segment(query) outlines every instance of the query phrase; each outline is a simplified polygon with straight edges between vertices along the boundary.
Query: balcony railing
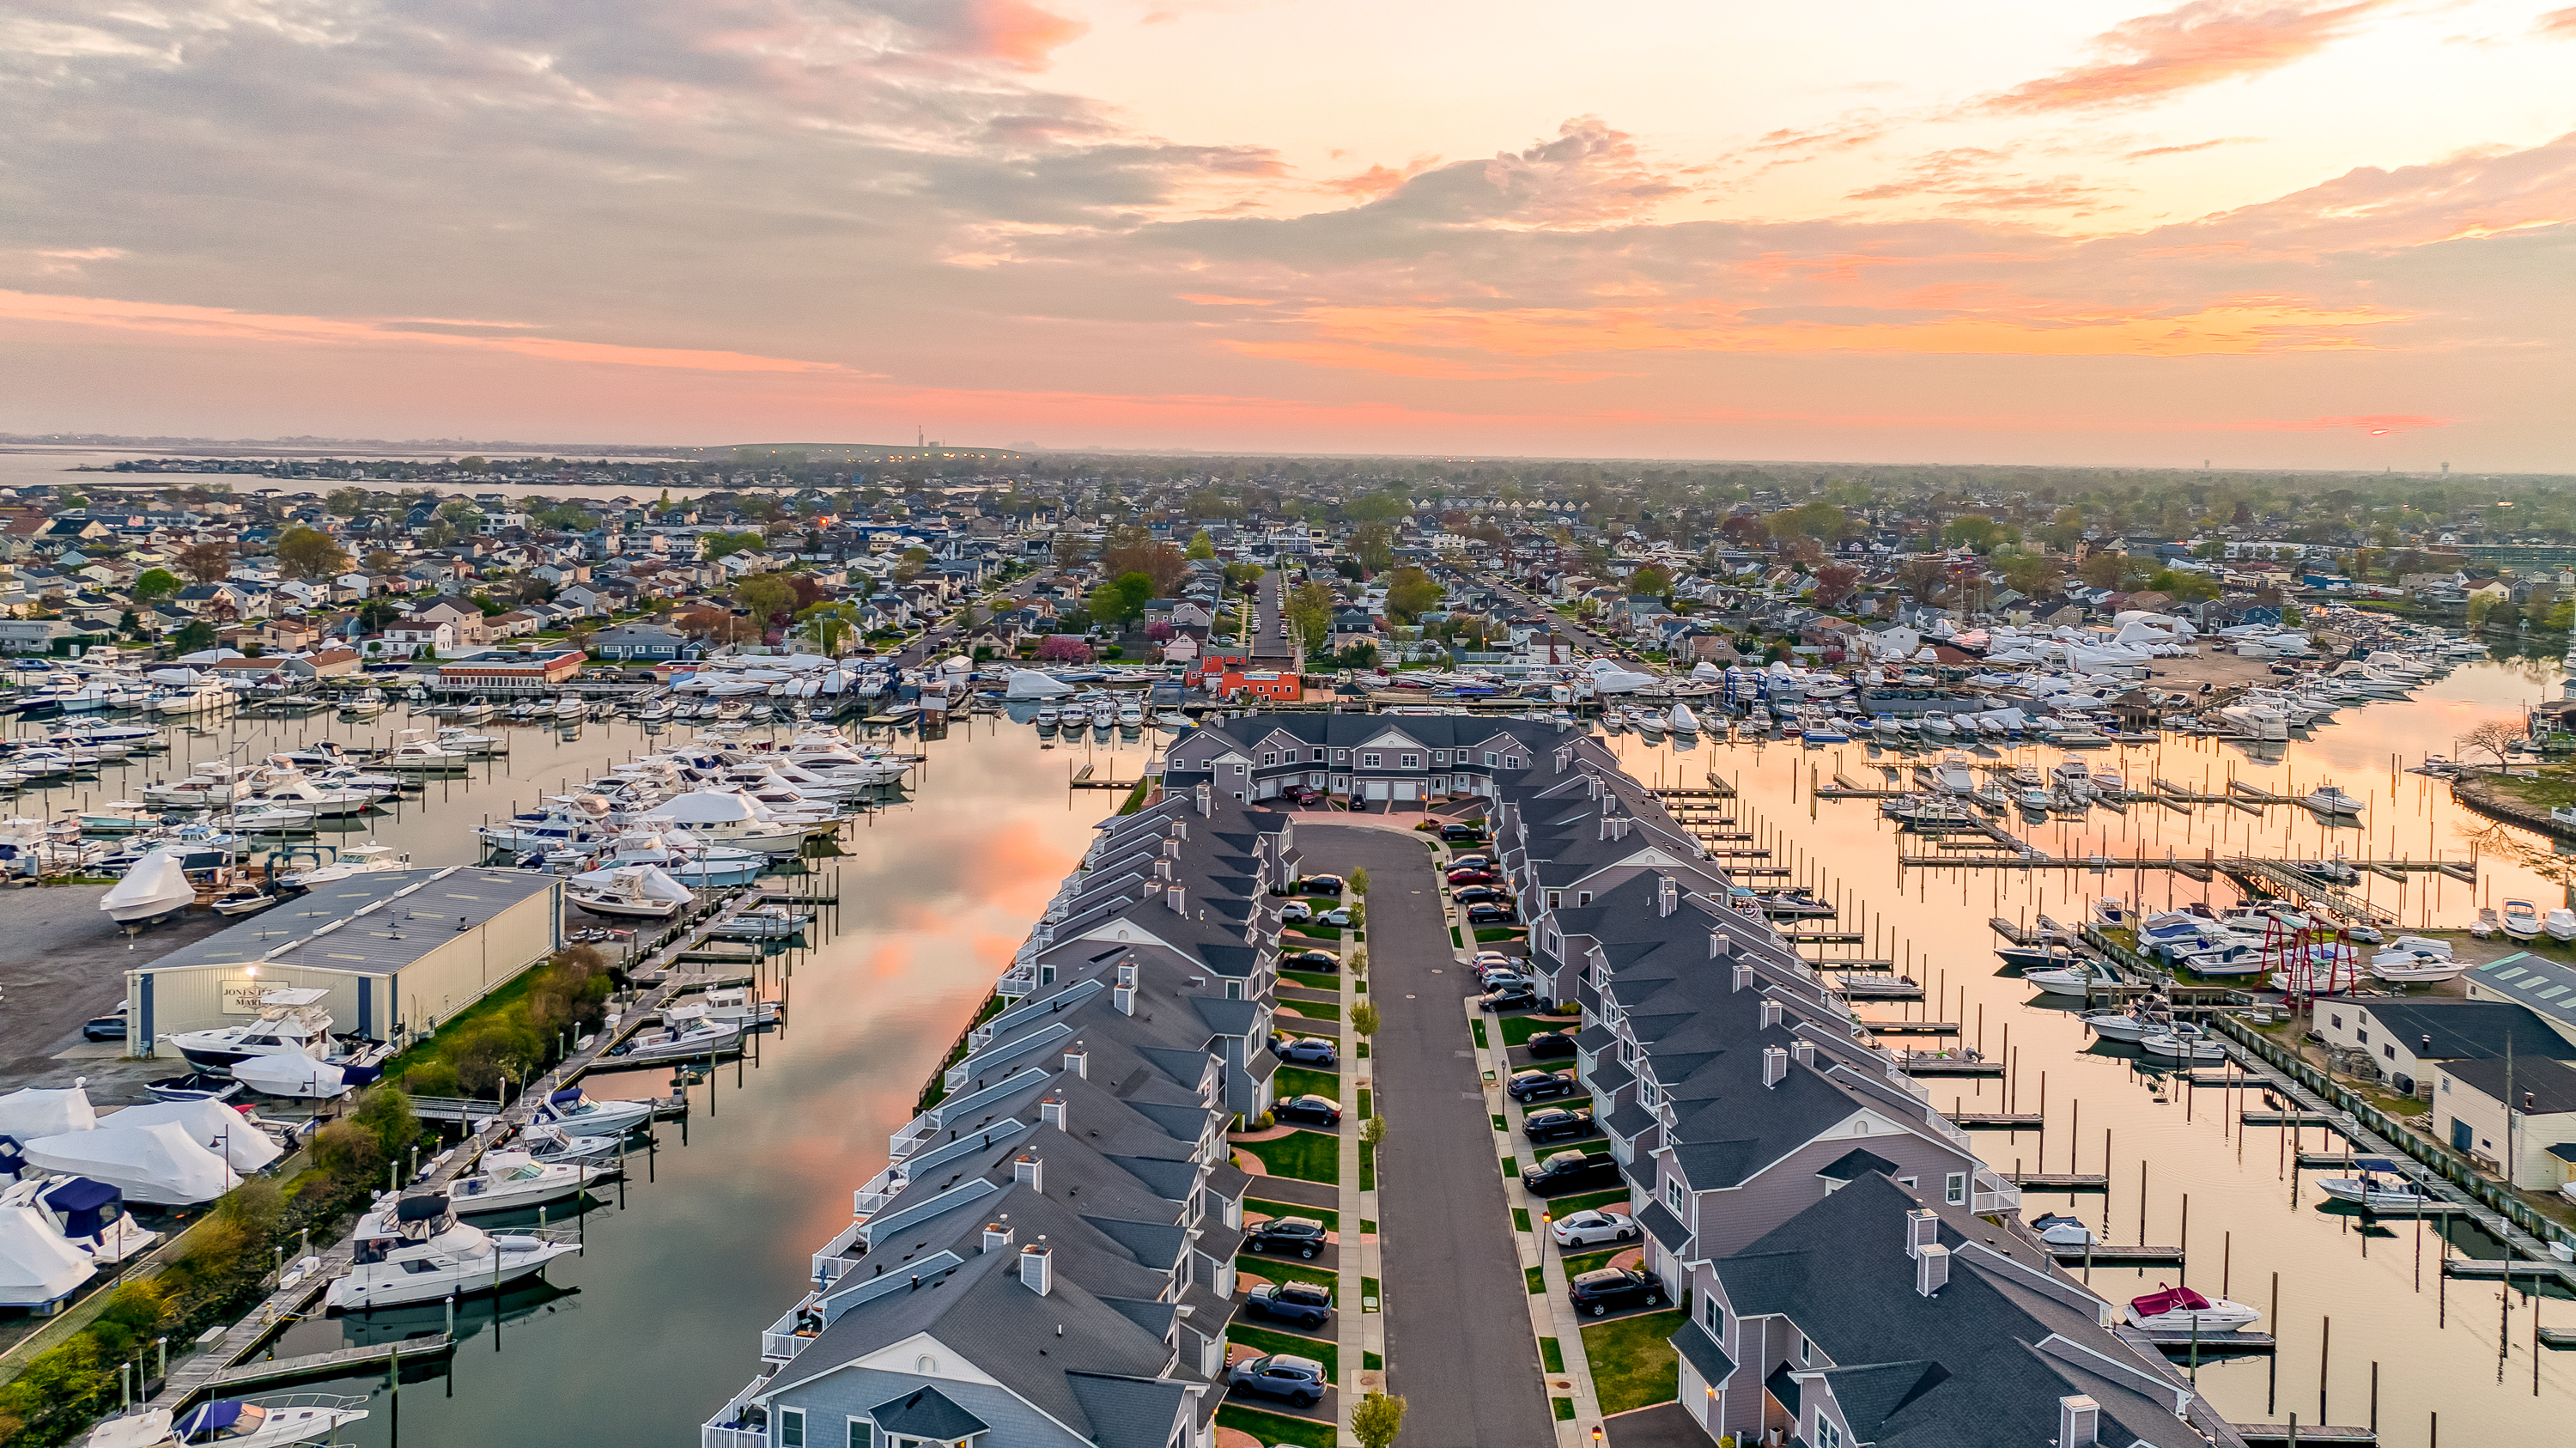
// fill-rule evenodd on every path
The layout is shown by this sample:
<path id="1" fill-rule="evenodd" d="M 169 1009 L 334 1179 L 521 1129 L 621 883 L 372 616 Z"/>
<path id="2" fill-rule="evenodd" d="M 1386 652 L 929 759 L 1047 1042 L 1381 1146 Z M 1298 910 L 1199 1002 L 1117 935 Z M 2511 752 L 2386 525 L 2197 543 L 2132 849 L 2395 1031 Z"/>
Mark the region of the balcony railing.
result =
<path id="1" fill-rule="evenodd" d="M 833 1236 L 812 1258 L 814 1280 L 825 1287 L 836 1281 L 855 1264 L 857 1257 L 843 1254 L 859 1241 L 861 1222 L 855 1221 Z"/>
<path id="2" fill-rule="evenodd" d="M 754 1396 L 766 1386 L 768 1379 L 765 1375 L 753 1380 L 701 1427 L 701 1448 L 768 1448 L 769 1438 L 765 1424 L 754 1425 L 746 1422 L 745 1415 Z"/>
<path id="3" fill-rule="evenodd" d="M 898 1162 L 908 1157 L 937 1136 L 938 1126 L 926 1113 L 913 1119 L 905 1128 L 890 1139 L 890 1156 Z"/>
<path id="4" fill-rule="evenodd" d="M 907 1178 L 890 1166 L 854 1192 L 854 1215 L 863 1219 L 879 1211 L 901 1191 L 907 1183 Z"/>
<path id="5" fill-rule="evenodd" d="M 818 1299 L 818 1294 L 809 1293 L 793 1308 L 762 1333 L 761 1357 L 767 1362 L 780 1363 L 790 1361 L 819 1336 L 819 1329 L 810 1334 L 801 1334 L 796 1331 L 798 1317 Z"/>

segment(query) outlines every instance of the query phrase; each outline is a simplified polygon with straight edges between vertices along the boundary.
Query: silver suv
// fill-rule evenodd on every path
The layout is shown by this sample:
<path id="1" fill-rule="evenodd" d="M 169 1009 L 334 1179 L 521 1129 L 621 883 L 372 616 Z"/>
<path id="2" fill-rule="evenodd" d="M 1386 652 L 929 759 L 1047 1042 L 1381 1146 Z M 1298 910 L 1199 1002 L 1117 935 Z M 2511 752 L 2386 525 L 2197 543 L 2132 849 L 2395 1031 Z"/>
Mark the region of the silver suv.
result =
<path id="1" fill-rule="evenodd" d="M 1233 1366 L 1227 1379 L 1233 1387 L 1290 1399 L 1302 1406 L 1311 1407 L 1320 1401 L 1327 1385 L 1325 1369 L 1319 1361 L 1287 1354 L 1275 1354 L 1242 1360 Z"/>

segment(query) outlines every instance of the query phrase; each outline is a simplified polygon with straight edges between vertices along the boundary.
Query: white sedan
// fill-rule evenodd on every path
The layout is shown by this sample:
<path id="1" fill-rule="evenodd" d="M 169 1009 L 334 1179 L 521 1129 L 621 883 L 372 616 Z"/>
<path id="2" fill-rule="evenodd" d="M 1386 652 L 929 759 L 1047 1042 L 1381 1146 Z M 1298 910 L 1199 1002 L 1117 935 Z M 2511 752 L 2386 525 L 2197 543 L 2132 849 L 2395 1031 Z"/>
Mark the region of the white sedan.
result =
<path id="1" fill-rule="evenodd" d="M 1338 927 L 1348 928 L 1353 921 L 1348 907 L 1336 907 L 1322 913 L 1316 917 L 1317 923 Z"/>
<path id="2" fill-rule="evenodd" d="M 1639 1229 L 1628 1216 L 1594 1209 L 1585 1209 L 1552 1221 L 1549 1228 L 1551 1236 L 1562 1247 L 1588 1246 L 1626 1241 L 1639 1237 Z"/>

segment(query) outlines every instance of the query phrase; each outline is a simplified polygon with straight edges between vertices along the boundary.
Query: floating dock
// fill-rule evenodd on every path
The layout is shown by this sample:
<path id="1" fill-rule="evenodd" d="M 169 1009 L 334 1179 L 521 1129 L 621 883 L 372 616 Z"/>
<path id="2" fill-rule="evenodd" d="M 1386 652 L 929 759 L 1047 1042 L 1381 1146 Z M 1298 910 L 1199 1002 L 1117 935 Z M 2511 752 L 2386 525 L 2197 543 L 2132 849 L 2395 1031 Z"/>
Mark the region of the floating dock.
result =
<path id="1" fill-rule="evenodd" d="M 2106 1174 L 2058 1173 L 2033 1171 L 2005 1173 L 2006 1177 L 2013 1185 L 2028 1190 L 2075 1192 L 2107 1192 L 2109 1184 Z"/>
<path id="2" fill-rule="evenodd" d="M 287 1358 L 256 1359 L 221 1369 L 207 1380 L 207 1390 L 222 1392 L 258 1386 L 351 1375 L 394 1362 L 442 1358 L 454 1352 L 454 1340 L 445 1332 L 403 1339 L 378 1346 L 359 1346 Z"/>

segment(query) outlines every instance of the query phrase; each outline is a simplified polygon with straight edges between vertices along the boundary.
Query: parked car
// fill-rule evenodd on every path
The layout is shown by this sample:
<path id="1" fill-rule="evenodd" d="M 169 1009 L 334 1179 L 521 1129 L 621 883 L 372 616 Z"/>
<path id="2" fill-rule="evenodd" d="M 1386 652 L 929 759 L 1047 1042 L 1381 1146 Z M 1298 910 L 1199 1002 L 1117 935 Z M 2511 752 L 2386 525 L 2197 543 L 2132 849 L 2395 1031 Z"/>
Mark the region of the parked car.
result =
<path id="1" fill-rule="evenodd" d="M 1291 802 L 1302 806 L 1323 803 L 1326 798 L 1325 792 L 1310 786 L 1300 785 L 1292 785 L 1283 790 L 1283 796 Z"/>
<path id="2" fill-rule="evenodd" d="M 1512 904 L 1512 898 L 1508 893 L 1489 885 L 1468 885 L 1453 891 L 1454 898 L 1462 905 L 1481 903 Z"/>
<path id="3" fill-rule="evenodd" d="M 1577 1275 L 1569 1283 L 1569 1297 L 1578 1312 L 1600 1317 L 1615 1307 L 1640 1306 L 1652 1307 L 1662 1305 L 1663 1295 L 1660 1280 L 1644 1270 L 1604 1268 Z"/>
<path id="4" fill-rule="evenodd" d="M 1512 923 L 1516 914 L 1511 906 L 1480 902 L 1466 907 L 1465 914 L 1470 926 Z"/>
<path id="5" fill-rule="evenodd" d="M 1281 909 L 1281 920 L 1286 923 L 1303 923 L 1313 920 L 1314 910 L 1303 901 L 1293 899 L 1286 902 Z"/>
<path id="6" fill-rule="evenodd" d="M 1479 825 L 1454 823 L 1441 827 L 1439 834 L 1443 842 L 1452 843 L 1481 844 L 1485 842 L 1487 832 Z"/>
<path id="7" fill-rule="evenodd" d="M 1489 991 L 1478 998 L 1479 1009 L 1494 1012 L 1534 1008 L 1538 1003 L 1539 998 L 1534 986 L 1524 983 L 1508 984 Z"/>
<path id="8" fill-rule="evenodd" d="M 1619 1163 L 1608 1151 L 1589 1152 L 1569 1150 L 1552 1154 L 1522 1172 L 1523 1186 L 1535 1195 L 1550 1196 L 1569 1191 L 1614 1185 L 1619 1178 Z"/>
<path id="9" fill-rule="evenodd" d="M 1622 1242 L 1639 1238 L 1642 1232 L 1630 1216 L 1594 1209 L 1585 1209 L 1552 1221 L 1549 1226 L 1550 1236 L 1562 1247 L 1590 1246 Z"/>
<path id="10" fill-rule="evenodd" d="M 1294 1037 L 1280 1036 L 1273 1041 L 1273 1051 L 1281 1060 L 1305 1064 L 1334 1065 L 1337 1061 L 1337 1046 L 1333 1041 L 1319 1037 Z"/>
<path id="11" fill-rule="evenodd" d="M 1525 1070 L 1512 1074 L 1507 1084 L 1507 1093 L 1515 1100 L 1526 1103 L 1584 1094 L 1583 1089 L 1570 1072 L 1551 1073 L 1537 1070 Z"/>
<path id="12" fill-rule="evenodd" d="M 1282 965 L 1294 968 L 1322 971 L 1338 970 L 1341 958 L 1332 952 L 1318 949 L 1298 949 L 1283 954 Z"/>
<path id="13" fill-rule="evenodd" d="M 1454 886 L 1490 884 L 1496 879 L 1495 875 L 1489 870 L 1478 867 L 1466 867 L 1450 869 L 1446 877 L 1449 883 Z"/>
<path id="14" fill-rule="evenodd" d="M 1281 1121 L 1297 1121 L 1329 1126 L 1337 1125 L 1341 1117 L 1341 1108 L 1338 1102 L 1320 1095 L 1302 1094 L 1275 1103 L 1272 1109 L 1275 1117 Z"/>
<path id="15" fill-rule="evenodd" d="M 1318 1219 L 1299 1217 L 1281 1217 L 1267 1220 L 1251 1231 L 1245 1242 L 1247 1250 L 1293 1252 L 1302 1258 L 1313 1259 L 1327 1243 L 1327 1230 Z"/>
<path id="16" fill-rule="evenodd" d="M 1493 866 L 1492 860 L 1487 856 L 1480 854 L 1470 854 L 1451 858 L 1450 865 L 1451 870 L 1468 869 L 1477 869 L 1490 870 Z"/>
<path id="17" fill-rule="evenodd" d="M 1321 1362 L 1287 1354 L 1272 1354 L 1238 1362 L 1230 1371 L 1228 1381 L 1234 1387 L 1294 1400 L 1302 1406 L 1312 1406 L 1321 1400 L 1327 1385 L 1325 1371 Z"/>
<path id="18" fill-rule="evenodd" d="M 1554 1108 L 1531 1113 L 1524 1119 L 1524 1135 L 1532 1143 L 1541 1143 L 1587 1137 L 1594 1133 L 1594 1117 L 1590 1110 Z"/>
<path id="19" fill-rule="evenodd" d="M 1334 907 L 1314 917 L 1316 923 L 1343 928 L 1351 927 L 1353 917 L 1349 907 Z"/>
<path id="20" fill-rule="evenodd" d="M 126 1011 L 129 1002 L 119 1001 L 115 1013 L 95 1017 L 85 1022 L 82 1028 L 83 1039 L 89 1041 L 126 1040 L 128 1035 Z"/>
<path id="21" fill-rule="evenodd" d="M 1523 959 L 1503 951 L 1488 948 L 1477 951 L 1472 958 L 1472 963 L 1478 966 L 1490 964 L 1519 965 Z"/>
<path id="22" fill-rule="evenodd" d="M 1299 883 L 1301 893 L 1340 896 L 1343 892 L 1347 883 L 1342 876 L 1328 874 L 1304 876 Z"/>
<path id="23" fill-rule="evenodd" d="M 1331 1315 L 1331 1297 L 1326 1289 L 1315 1284 L 1302 1282 L 1280 1282 L 1264 1287 L 1248 1294 L 1244 1308 L 1251 1314 L 1293 1321 L 1309 1329 L 1322 1327 Z"/>
<path id="24" fill-rule="evenodd" d="M 1489 988 L 1504 982 L 1534 983 L 1533 979 L 1520 968 L 1521 962 L 1478 962 L 1473 971 L 1480 982 Z"/>
<path id="25" fill-rule="evenodd" d="M 1533 1058 L 1540 1059 L 1571 1056 L 1577 1053 L 1575 1035 L 1565 1031 L 1536 1031 L 1523 1044 Z"/>

